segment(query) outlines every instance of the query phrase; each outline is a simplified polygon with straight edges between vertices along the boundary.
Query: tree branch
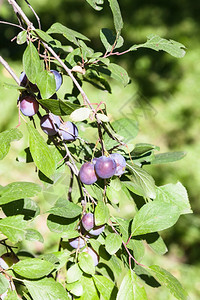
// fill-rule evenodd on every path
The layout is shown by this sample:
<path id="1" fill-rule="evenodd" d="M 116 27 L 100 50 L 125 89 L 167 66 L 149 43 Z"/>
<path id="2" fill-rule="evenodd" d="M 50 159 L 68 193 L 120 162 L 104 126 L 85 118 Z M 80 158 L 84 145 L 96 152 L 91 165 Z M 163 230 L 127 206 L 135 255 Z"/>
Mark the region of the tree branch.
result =
<path id="1" fill-rule="evenodd" d="M 8 64 L 2 57 L 1 55 L 0 58 L 0 62 L 4 67 L 10 74 L 16 82 L 19 86 L 20 85 L 20 81 L 16 74 L 15 73 Z"/>

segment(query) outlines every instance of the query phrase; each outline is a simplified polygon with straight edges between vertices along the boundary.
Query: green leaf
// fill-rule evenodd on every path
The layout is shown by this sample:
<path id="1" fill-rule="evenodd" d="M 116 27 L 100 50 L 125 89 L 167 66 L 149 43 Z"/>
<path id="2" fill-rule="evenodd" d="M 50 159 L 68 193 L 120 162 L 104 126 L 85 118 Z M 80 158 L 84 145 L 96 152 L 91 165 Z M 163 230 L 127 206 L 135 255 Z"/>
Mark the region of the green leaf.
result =
<path id="1" fill-rule="evenodd" d="M 101 90 L 108 91 L 110 94 L 111 92 L 111 88 L 107 80 L 95 70 L 91 69 L 88 69 L 85 74 L 84 77 L 84 81 L 89 82 L 91 84 L 95 87 Z"/>
<path id="2" fill-rule="evenodd" d="M 98 11 L 102 10 L 103 7 L 99 6 L 99 5 L 103 4 L 104 0 L 86 0 L 94 9 Z"/>
<path id="3" fill-rule="evenodd" d="M 2 160 L 8 153 L 10 148 L 10 144 L 12 141 L 19 140 L 21 139 L 23 135 L 22 135 L 21 131 L 20 131 L 16 128 L 11 128 L 13 129 L 6 130 L 0 133 L 0 160 Z"/>
<path id="4" fill-rule="evenodd" d="M 44 242 L 43 236 L 40 234 L 40 232 L 34 229 L 28 229 L 27 228 L 26 233 L 25 239 L 31 241 L 38 241 L 42 243 Z"/>
<path id="5" fill-rule="evenodd" d="M 100 294 L 105 300 L 109 300 L 113 298 L 114 298 L 113 291 L 115 287 L 116 290 L 115 284 L 109 279 L 101 275 L 94 275 L 93 278 L 95 284 Z"/>
<path id="6" fill-rule="evenodd" d="M 17 36 L 17 44 L 21 44 L 20 45 L 25 43 L 27 40 L 27 32 L 28 31 L 24 30 L 20 32 L 19 33 Z"/>
<path id="7" fill-rule="evenodd" d="M 72 202 L 68 201 L 67 199 L 61 198 L 59 199 L 58 199 L 54 206 L 48 212 L 52 213 L 53 214 L 61 217 L 70 218 L 74 218 L 80 215 L 82 211 L 82 209 L 81 207 L 77 205 Z"/>
<path id="8" fill-rule="evenodd" d="M 35 84 L 36 83 L 36 79 L 39 73 L 42 72 L 42 64 L 41 64 L 39 55 L 36 48 L 35 47 L 32 42 L 29 42 L 29 43 L 23 55 L 23 66 L 24 72 L 25 72 L 27 77 L 30 81 L 31 82 Z"/>
<path id="9" fill-rule="evenodd" d="M 8 238 L 12 243 L 16 243 L 24 239 L 26 232 L 26 228 L 25 230 L 26 225 L 26 221 L 23 220 L 23 216 L 19 215 L 18 216 L 14 216 L 8 217 L 5 218 L 0 220 L 0 230 L 4 235 L 8 237 Z"/>
<path id="10" fill-rule="evenodd" d="M 192 213 L 191 207 L 189 201 L 187 192 L 184 186 L 179 182 L 175 184 L 168 184 L 163 186 L 157 187 L 157 191 L 155 201 L 169 203 L 172 205 L 176 205 L 179 209 L 180 214 L 185 214 Z"/>
<path id="11" fill-rule="evenodd" d="M 99 296 L 95 285 L 94 282 L 91 277 L 82 276 L 81 281 L 81 283 L 83 287 L 83 293 L 81 297 L 80 296 L 80 300 L 98 300 L 99 298 Z"/>
<path id="12" fill-rule="evenodd" d="M 186 291 L 183 288 L 179 281 L 170 273 L 164 269 L 156 265 L 153 265 L 149 267 L 149 270 L 152 275 L 156 277 L 156 278 L 162 286 L 163 285 L 169 289 L 172 295 L 174 295 L 177 299 L 182 300 L 186 300 L 188 299 L 188 295 Z"/>
<path id="13" fill-rule="evenodd" d="M 8 203 L 13 201 L 16 200 L 29 197 L 33 197 L 37 195 L 41 190 L 41 186 L 40 186 L 37 184 L 30 182 L 13 182 L 4 187 L 0 192 L 1 197 L 0 198 L 0 205 Z"/>
<path id="14" fill-rule="evenodd" d="M 21 199 L 14 201 L 10 202 L 6 204 L 2 205 L 2 209 L 4 213 L 6 216 L 23 215 L 25 220 L 30 220 L 33 218 L 34 218 L 39 215 L 40 211 L 40 209 L 37 203 L 33 200 L 28 198 L 23 198 L 25 199 Z M 29 192 L 31 191 L 30 189 Z M 29 187 L 31 187 L 30 185 Z"/>
<path id="15" fill-rule="evenodd" d="M 67 271 L 66 275 L 66 279 L 67 283 L 71 283 L 77 281 L 81 278 L 82 274 L 82 273 L 81 269 L 80 269 L 78 264 L 73 264 Z"/>
<path id="16" fill-rule="evenodd" d="M 87 60 L 87 58 L 93 57 L 94 51 L 94 50 L 86 45 L 86 43 L 81 40 L 79 42 L 79 47 L 81 48 L 82 56 L 84 60 Z"/>
<path id="17" fill-rule="evenodd" d="M 127 247 L 133 251 L 135 259 L 139 262 L 141 261 L 144 256 L 145 252 L 144 244 L 142 240 L 132 239 L 134 238 L 132 238 L 127 245 Z"/>
<path id="18" fill-rule="evenodd" d="M 29 292 L 34 300 L 53 300 L 57 299 L 68 300 L 72 299 L 68 296 L 68 294 L 62 285 L 54 280 L 53 278 L 45 278 L 40 280 L 34 281 L 36 280 L 32 281 L 24 280 L 24 283 L 28 289 Z"/>
<path id="19" fill-rule="evenodd" d="M 7 290 L 9 287 L 9 282 L 7 278 L 2 274 L 0 272 L 0 295 L 7 291 Z"/>
<path id="20" fill-rule="evenodd" d="M 117 34 L 120 34 L 121 30 L 123 27 L 123 22 L 120 9 L 119 5 L 117 1 L 118 0 L 108 0 L 113 14 L 115 30 L 116 30 Z"/>
<path id="21" fill-rule="evenodd" d="M 151 161 L 151 164 L 159 164 L 173 162 L 181 159 L 185 157 L 186 156 L 186 152 L 180 151 L 176 151 L 178 152 L 169 152 L 158 154 L 157 153 Z"/>
<path id="22" fill-rule="evenodd" d="M 79 108 L 75 110 L 71 113 L 70 118 L 73 122 L 78 122 L 83 121 L 89 118 L 90 115 L 92 111 L 91 110 L 91 109 L 84 107 L 80 108 Z"/>
<path id="23" fill-rule="evenodd" d="M 78 257 L 79 263 L 80 268 L 86 273 L 91 275 L 95 273 L 95 268 L 94 264 L 93 259 L 89 253 L 85 252 L 81 252 Z"/>
<path id="24" fill-rule="evenodd" d="M 114 49 L 119 48 L 122 46 L 124 41 L 122 37 L 120 35 L 117 39 L 116 35 L 113 34 L 113 31 L 107 28 L 102 28 L 100 32 L 100 35 L 101 41 L 103 44 L 107 52 L 111 52 L 109 51 L 113 50 L 113 46 L 115 47 L 114 48 Z M 114 45 L 115 43 L 116 41 L 116 45 L 114 46 Z"/>
<path id="25" fill-rule="evenodd" d="M 36 78 L 36 83 L 40 91 L 41 97 L 45 99 L 46 98 L 50 98 L 56 91 L 56 83 L 54 74 L 46 70 L 41 71 L 43 72 L 38 73 L 37 77 Z"/>
<path id="26" fill-rule="evenodd" d="M 150 152 L 155 150 L 159 151 L 160 149 L 159 147 L 151 144 L 145 143 L 138 143 L 140 144 L 136 144 L 132 152 L 131 151 L 131 155 L 133 158 L 134 160 L 134 157 L 142 156 Z"/>
<path id="27" fill-rule="evenodd" d="M 21 91 L 26 90 L 26 88 L 15 84 L 12 84 L 4 82 L 5 83 L 0 83 L 0 85 L 1 85 L 6 89 L 15 89 Z"/>
<path id="28" fill-rule="evenodd" d="M 116 278 L 118 278 L 122 273 L 123 266 L 122 262 L 118 257 L 113 255 L 109 260 L 109 261 L 110 262 L 106 261 L 106 264 L 109 266 L 113 273 Z"/>
<path id="29" fill-rule="evenodd" d="M 50 230 L 50 231 L 62 234 L 63 237 L 68 238 L 73 238 L 79 236 L 77 229 L 76 231 L 79 221 L 79 219 L 77 218 L 66 218 L 50 214 L 48 217 L 47 221 L 47 225 Z"/>
<path id="30" fill-rule="evenodd" d="M 143 287 L 139 284 L 137 276 L 133 271 L 134 270 L 129 270 L 125 276 L 120 286 L 119 291 L 117 295 L 117 300 L 129 300 L 127 299 L 136 300 L 147 300 L 147 296 L 144 287 Z"/>
<path id="31" fill-rule="evenodd" d="M 148 36 L 147 37 L 147 42 L 143 44 L 138 45 L 134 45 L 128 50 L 132 51 L 136 50 L 141 47 L 148 48 L 158 51 L 162 50 L 170 54 L 175 57 L 180 58 L 182 58 L 185 54 L 185 46 L 182 44 L 172 40 L 168 40 L 160 37 L 158 35 L 152 34 Z"/>
<path id="32" fill-rule="evenodd" d="M 107 187 L 106 194 L 107 197 L 112 203 L 117 204 L 119 203 L 121 199 L 126 199 L 126 195 L 124 191 L 124 187 L 123 187 L 122 183 L 118 177 L 117 177 L 113 179 Z"/>
<path id="33" fill-rule="evenodd" d="M 180 215 L 180 213 L 178 207 L 169 203 L 160 203 L 156 201 L 152 201 L 142 206 L 142 207 L 136 214 L 133 220 L 132 227 L 132 235 L 134 236 L 148 233 L 160 231 L 168 228 L 173 226 L 177 221 Z"/>
<path id="34" fill-rule="evenodd" d="M 95 209 L 95 225 L 98 226 L 102 225 L 106 223 L 107 223 L 108 220 L 110 216 L 108 207 L 107 207 L 103 201 L 99 200 L 97 205 Z"/>
<path id="35" fill-rule="evenodd" d="M 107 235 L 105 241 L 105 248 L 107 252 L 111 255 L 115 254 L 120 248 L 122 243 L 122 238 L 121 236 L 116 234 L 117 233 L 111 233 Z"/>
<path id="36" fill-rule="evenodd" d="M 50 36 L 50 35 L 43 31 L 39 29 L 34 29 L 34 33 L 35 32 L 38 37 L 39 35 L 39 38 L 45 42 L 49 43 L 50 42 L 55 40 Z"/>
<path id="37" fill-rule="evenodd" d="M 63 101 L 59 99 L 38 99 L 38 102 L 44 106 L 45 107 L 49 109 L 53 114 L 61 116 L 65 115 L 69 115 L 75 110 L 81 106 L 74 104 L 73 104 L 68 101 Z"/>
<path id="38" fill-rule="evenodd" d="M 120 66 L 116 64 L 112 63 L 110 63 L 108 67 L 107 67 L 110 72 L 111 72 L 110 76 L 114 79 L 120 82 L 124 85 L 124 88 L 129 83 L 130 79 L 126 70 Z"/>
<path id="39" fill-rule="evenodd" d="M 156 231 L 155 233 L 151 233 L 146 235 L 145 236 L 146 241 L 149 246 L 156 254 L 163 255 L 168 251 L 167 247 L 162 238 Z"/>
<path id="40" fill-rule="evenodd" d="M 50 178 L 53 174 L 55 172 L 56 166 L 54 158 L 49 148 L 45 142 L 43 138 L 33 126 L 29 124 L 27 124 L 29 135 L 30 151 L 34 161 L 39 170 L 48 177 Z"/>
<path id="41" fill-rule="evenodd" d="M 83 293 L 83 289 L 82 285 L 80 281 L 74 281 L 76 282 L 68 283 L 67 282 L 66 287 L 69 292 L 70 290 L 70 293 L 78 297 L 80 297 Z"/>
<path id="42" fill-rule="evenodd" d="M 135 193 L 142 196 L 147 197 L 154 199 L 156 198 L 156 188 L 155 183 L 153 177 L 144 170 L 136 165 L 132 166 L 128 164 L 127 165 L 132 174 L 130 177 L 131 182 L 123 182 L 128 189 L 134 193 Z"/>
<path id="43" fill-rule="evenodd" d="M 63 251 L 59 251 L 51 253 L 41 255 L 39 258 L 50 262 L 54 264 L 55 272 L 64 266 L 65 266 L 71 255 L 71 251 L 70 251 L 66 249 Z"/>
<path id="44" fill-rule="evenodd" d="M 55 23 L 48 29 L 47 33 L 50 34 L 54 33 L 59 34 L 61 34 L 67 39 L 71 42 L 78 46 L 79 46 L 78 39 L 90 41 L 89 40 L 87 37 L 80 33 L 71 29 L 70 29 L 63 25 L 59 23 Z"/>
<path id="45" fill-rule="evenodd" d="M 124 242 L 128 242 L 127 241 L 130 235 L 129 229 L 130 225 L 130 220 L 123 219 L 118 217 L 115 217 L 114 220 L 117 224 L 119 224 L 120 233 L 122 234 L 122 239 L 123 237 Z"/>
<path id="46" fill-rule="evenodd" d="M 20 261 L 14 265 L 13 264 L 13 269 L 16 273 L 25 278 L 32 279 L 37 279 L 45 276 L 49 274 L 54 269 L 54 265 L 51 263 L 47 261 L 36 258 L 28 258 L 21 261 Z"/>
<path id="47" fill-rule="evenodd" d="M 137 135 L 139 130 L 138 126 L 138 122 L 134 120 L 127 118 L 121 118 L 111 123 L 112 127 L 114 130 L 112 133 L 113 135 L 126 144 L 134 140 L 134 139 Z M 113 140 L 106 134 L 104 136 L 104 141 L 107 148 L 111 148 L 117 145 L 119 143 Z"/>

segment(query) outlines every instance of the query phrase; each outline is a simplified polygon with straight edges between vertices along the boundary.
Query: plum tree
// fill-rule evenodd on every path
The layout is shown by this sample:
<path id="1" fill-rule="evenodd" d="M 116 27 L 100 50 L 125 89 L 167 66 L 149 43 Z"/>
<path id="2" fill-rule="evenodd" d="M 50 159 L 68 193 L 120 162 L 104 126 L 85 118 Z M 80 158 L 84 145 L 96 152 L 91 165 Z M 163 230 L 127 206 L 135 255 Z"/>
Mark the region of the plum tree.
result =
<path id="1" fill-rule="evenodd" d="M 112 177 L 115 174 L 116 170 L 116 164 L 115 160 L 110 157 L 102 156 L 98 158 L 95 164 L 95 169 L 97 176 L 104 179 Z"/>
<path id="2" fill-rule="evenodd" d="M 128 147 L 139 132 L 138 123 L 133 113 L 128 118 L 122 114 L 117 120 L 107 109 L 103 94 L 93 92 L 94 87 L 112 93 L 109 77 L 115 79 L 126 87 L 130 82 L 128 72 L 111 59 L 114 55 L 118 56 L 143 47 L 164 51 L 178 57 L 184 56 L 184 48 L 182 44 L 167 40 L 153 34 L 149 35 L 146 42 L 115 51 L 123 45 L 123 39 L 121 35 L 123 24 L 118 0 L 108 0 L 114 19 L 115 34 L 109 27 L 100 29 L 100 40 L 105 48 L 104 52 L 98 52 L 87 45 L 89 41 L 88 37 L 59 23 L 54 24 L 45 32 L 41 29 L 40 18 L 34 13 L 39 25 L 37 29 L 24 13 L 15 0 L 7 0 L 12 6 L 20 22 L 20 31 L 16 38 L 17 43 L 26 45 L 22 60 L 24 72 L 18 77 L 6 61 L 0 55 L 0 61 L 17 83 L 13 87 L 20 91 L 18 106 L 24 115 L 31 117 L 26 119 L 29 144 L 23 142 L 26 146 L 19 161 L 33 161 L 41 183 L 18 181 L 10 183 L 5 187 L 0 186 L 0 205 L 3 214 L 0 220 L 0 232 L 3 236 L 0 240 L 1 253 L 16 251 L 17 259 L 24 260 L 15 264 L 9 255 L 5 254 L 0 257 L 0 293 L 5 292 L 10 288 L 6 297 L 33 299 L 46 298 L 52 290 L 56 299 L 84 299 L 88 297 L 92 299 L 125 299 L 127 294 L 129 299 L 133 299 L 136 294 L 141 295 L 140 299 L 147 299 L 144 287 L 140 286 L 138 275 L 146 272 L 161 284 L 167 285 L 176 298 L 183 300 L 188 298 L 181 285 L 170 273 L 156 265 L 146 266 L 142 264 L 144 249 L 143 239 L 156 253 L 163 254 L 168 250 L 160 235 L 161 231 L 173 226 L 182 213 L 192 213 L 186 191 L 180 183 L 157 187 L 153 178 L 143 167 L 148 152 L 148 164 L 176 161 L 184 156 L 183 152 L 172 154 L 167 153 L 159 156 L 153 153 L 159 148 L 150 144 L 134 142 L 134 151 Z M 48 213 L 46 225 L 52 233 L 52 238 L 58 241 L 55 253 L 55 245 L 50 245 L 53 252 L 43 253 L 37 258 L 38 247 L 29 246 L 29 242 L 43 242 L 45 236 L 31 226 L 38 227 L 34 220 L 40 213 L 40 205 L 48 197 L 48 211 L 45 203 L 42 212 Z M 20 139 L 23 135 L 17 127 L 1 133 L 0 159 L 7 155 L 11 142 Z M 86 0 L 97 10 L 103 9 L 103 1 Z M 56 93 L 62 85 L 62 75 L 69 81 L 58 98 Z M 27 252 L 27 259 L 24 259 L 23 245 L 36 250 L 34 254 Z M 78 138 L 78 127 L 70 121 L 63 122 L 62 118 L 79 122 L 82 137 Z M 42 129 L 50 138 L 41 136 L 38 127 L 38 120 Z M 136 210 L 138 196 L 142 199 L 140 207 Z M 61 34 L 65 37 L 65 45 L 58 39 Z M 152 248 L 149 233 L 156 242 Z M 86 92 L 90 83 L 93 89 Z M 124 173 L 126 168 L 126 176 L 116 178 Z M 38 202 L 30 198 L 38 196 Z M 56 41 L 50 34 L 56 34 Z M 180 207 L 180 193 L 183 197 Z M 95 270 L 91 260 L 97 266 Z M 19 284 L 25 287 L 18 289 Z M 55 65 L 60 72 L 54 70 Z M 67 144 L 78 139 L 75 143 Z M 62 240 L 68 238 L 67 243 Z M 12 266 L 10 271 L 9 260 Z M 125 158 L 119 153 L 124 153 Z M 130 159 L 126 162 L 128 155 Z"/>
<path id="3" fill-rule="evenodd" d="M 30 116 L 29 117 L 34 115 L 38 112 L 39 108 L 39 104 L 36 99 L 33 95 L 26 94 L 22 94 L 19 98 L 19 104 L 21 112 L 26 116 Z"/>
<path id="4" fill-rule="evenodd" d="M 114 153 L 110 155 L 111 158 L 115 160 L 116 164 L 116 171 L 114 175 L 118 176 L 122 175 L 125 171 L 126 165 L 126 161 L 124 157 L 120 154 L 118 153 Z"/>
<path id="5" fill-rule="evenodd" d="M 86 244 L 85 240 L 83 238 L 79 237 L 73 239 L 69 239 L 69 242 L 70 246 L 76 249 L 79 248 L 83 248 Z"/>
<path id="6" fill-rule="evenodd" d="M 40 121 L 40 125 L 42 129 L 47 135 L 52 136 L 58 133 L 58 127 L 59 129 L 61 122 L 59 116 L 57 116 L 53 114 L 50 113 L 43 116 Z"/>
<path id="7" fill-rule="evenodd" d="M 50 70 L 50 72 L 54 74 L 55 79 L 56 83 L 56 91 L 58 91 L 58 90 L 62 84 L 63 80 L 62 81 L 62 76 L 58 71 L 54 70 Z"/>
<path id="8" fill-rule="evenodd" d="M 90 185 L 96 182 L 97 180 L 97 176 L 94 168 L 94 164 L 91 162 L 87 162 L 83 164 L 80 169 L 79 174 L 79 178 L 83 184 Z"/>
<path id="9" fill-rule="evenodd" d="M 73 123 L 69 121 L 65 122 L 60 126 L 60 134 L 63 140 L 66 141 L 71 142 L 76 140 L 78 136 L 78 130 L 77 126 Z"/>

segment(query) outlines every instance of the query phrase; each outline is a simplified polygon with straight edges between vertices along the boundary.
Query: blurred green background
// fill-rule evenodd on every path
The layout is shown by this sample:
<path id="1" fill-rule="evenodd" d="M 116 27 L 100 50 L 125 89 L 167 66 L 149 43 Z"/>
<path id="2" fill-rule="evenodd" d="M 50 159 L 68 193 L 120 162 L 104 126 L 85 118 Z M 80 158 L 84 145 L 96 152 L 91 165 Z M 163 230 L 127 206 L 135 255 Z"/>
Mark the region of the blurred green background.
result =
<path id="1" fill-rule="evenodd" d="M 150 0 L 125 0 L 119 1 L 124 21 L 124 28 L 122 32 L 125 42 L 122 50 L 126 50 L 131 45 L 145 42 L 148 34 L 153 33 L 183 43 L 188 50 L 184 58 L 177 59 L 163 52 L 156 52 L 149 49 L 141 49 L 136 52 L 117 57 L 112 57 L 112 61 L 118 63 L 127 70 L 131 78 L 131 84 L 124 88 L 114 81 L 111 82 L 113 93 L 110 95 L 85 84 L 87 93 L 92 102 L 105 101 L 112 118 L 116 119 L 125 115 L 139 121 L 140 131 L 135 143 L 146 142 L 160 146 L 161 152 L 182 150 L 187 152 L 187 156 L 182 160 L 175 163 L 156 166 L 147 166 L 146 170 L 154 177 L 157 185 L 162 185 L 173 182 L 181 181 L 187 189 L 194 214 L 181 217 L 177 224 L 170 230 L 165 231 L 162 235 L 169 249 L 169 253 L 162 257 L 155 256 L 152 252 L 148 252 L 145 263 L 158 263 L 169 270 L 178 278 L 189 293 L 191 300 L 200 299 L 200 261 L 199 257 L 200 237 L 199 199 L 200 191 L 200 171 L 199 154 L 200 150 L 199 135 L 200 107 L 199 103 L 200 87 L 199 83 L 200 73 L 199 53 L 200 49 L 200 21 L 199 17 L 200 7 L 200 2 L 181 0 L 174 1 L 170 0 Z M 91 40 L 91 47 L 98 51 L 104 51 L 99 36 L 100 29 L 104 27 L 113 29 L 112 15 L 106 0 L 103 11 L 96 12 L 83 0 L 60 0 L 54 1 L 36 0 L 31 4 L 40 17 L 43 30 L 47 30 L 54 22 L 59 22 L 88 36 Z M 13 143 L 10 152 L 6 159 L 0 162 L 0 184 L 4 185 L 17 180 L 38 180 L 33 166 L 16 163 L 16 156 L 28 143 L 25 133 L 24 139 L 19 142 Z M 18 120 L 18 113 L 16 105 L 18 94 L 16 90 L 7 89 L 3 86 L 3 82 L 14 83 L 7 72 L 0 65 L 0 127 L 1 131 L 17 126 Z M 0 48 L 0 54 L 7 60 L 19 77 L 22 67 L 21 58 L 25 45 L 18 46 L 15 40 L 11 42 L 20 30 L 11 26 L 0 24 L 1 31 Z M 5 21 L 17 23 L 16 17 L 7 1 L 0 1 L 0 18 Z M 149 299 L 175 299 L 164 288 L 148 289 Z M 32 22 L 37 26 L 31 11 L 23 1 L 18 1 Z M 62 94 L 71 88 L 71 84 L 67 78 L 60 92 Z M 53 241 L 49 242 L 45 249 L 53 248 Z M 20 131 L 25 132 L 25 127 L 21 124 Z"/>

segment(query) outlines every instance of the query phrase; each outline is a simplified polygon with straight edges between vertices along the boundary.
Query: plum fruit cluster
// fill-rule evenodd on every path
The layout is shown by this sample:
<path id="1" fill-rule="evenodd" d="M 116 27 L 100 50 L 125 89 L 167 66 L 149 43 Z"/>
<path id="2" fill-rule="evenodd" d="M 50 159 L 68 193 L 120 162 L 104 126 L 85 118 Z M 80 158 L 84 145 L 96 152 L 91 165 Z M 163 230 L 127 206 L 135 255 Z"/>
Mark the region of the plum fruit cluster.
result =
<path id="1" fill-rule="evenodd" d="M 78 130 L 77 126 L 73 123 L 69 121 L 65 122 L 61 122 L 61 118 L 51 113 L 49 113 L 41 117 L 40 122 L 41 129 L 49 136 L 53 136 L 58 133 L 63 141 L 70 142 L 75 141 L 78 137 Z M 31 83 L 28 79 L 24 71 L 20 74 L 20 85 L 28 89 L 24 93 L 23 91 L 18 100 L 20 110 L 24 116 L 31 117 L 38 113 L 39 109 L 39 103 L 36 99 L 41 99 L 41 96 L 36 84 Z M 54 70 L 49 71 L 54 75 L 56 84 L 56 92 L 61 86 L 63 81 L 62 76 L 58 71 Z M 52 99 L 57 99 L 56 93 L 49 98 Z M 38 93 L 37 98 L 34 93 Z"/>
<path id="2" fill-rule="evenodd" d="M 98 236 L 104 231 L 105 227 L 105 225 L 97 226 L 95 224 L 94 214 L 92 213 L 87 213 L 82 217 L 81 224 L 81 231 L 82 237 L 80 236 L 76 238 L 70 239 L 69 240 L 69 244 L 72 248 L 79 249 L 85 248 L 81 251 L 86 252 L 92 257 L 95 266 L 97 265 L 99 261 L 99 257 L 97 253 L 90 247 L 87 246 L 87 242 L 91 237 Z"/>
<path id="3" fill-rule="evenodd" d="M 107 179 L 112 177 L 113 175 L 118 176 L 122 175 L 125 172 L 126 162 L 124 158 L 121 154 L 117 153 L 113 153 L 107 157 L 106 156 L 102 156 L 98 158 L 93 159 L 92 162 L 87 162 L 82 165 L 79 172 L 79 178 L 81 182 L 87 185 L 90 185 L 96 182 L 98 178 Z"/>
<path id="4" fill-rule="evenodd" d="M 36 84 L 34 84 L 28 80 L 28 79 L 24 71 L 20 74 L 19 81 L 20 79 L 20 86 L 24 87 L 28 90 L 26 92 L 22 92 L 22 93 L 18 100 L 20 109 L 22 113 L 23 114 L 30 117 L 38 113 L 39 107 L 39 103 L 38 103 L 36 98 L 35 93 L 38 93 L 38 99 L 41 98 L 39 90 Z M 62 76 L 58 71 L 54 70 L 50 70 L 50 72 L 54 74 L 56 85 L 56 91 L 61 87 L 63 80 L 62 81 Z M 55 93 L 51 98 L 57 98 Z"/>

